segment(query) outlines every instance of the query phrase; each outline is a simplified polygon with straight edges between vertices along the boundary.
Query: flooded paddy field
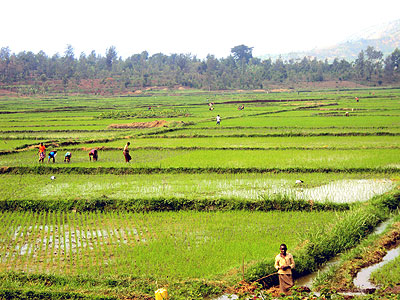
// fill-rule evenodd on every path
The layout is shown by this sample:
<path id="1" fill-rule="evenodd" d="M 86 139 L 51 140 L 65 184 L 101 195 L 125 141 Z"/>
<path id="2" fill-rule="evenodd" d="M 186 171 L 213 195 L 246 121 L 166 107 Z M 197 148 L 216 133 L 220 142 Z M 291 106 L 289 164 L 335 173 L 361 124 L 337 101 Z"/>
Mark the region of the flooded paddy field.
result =
<path id="1" fill-rule="evenodd" d="M 150 175 L 143 174 L 133 175 L 102 175 L 56 174 L 52 180 L 52 175 L 0 175 L 0 182 L 4 187 L 0 199 L 29 200 L 39 199 L 46 200 L 63 200 L 82 198 L 86 200 L 100 198 L 105 195 L 110 199 L 119 200 L 161 198 L 210 199 L 247 199 L 255 201 L 279 196 L 308 201 L 348 203 L 364 202 L 376 195 L 382 194 L 394 188 L 396 184 L 396 178 L 387 174 L 323 174 L 319 173 L 305 174 L 278 174 L 269 173 L 265 174 L 158 174 Z M 301 179 L 302 183 L 295 183 Z"/>
<path id="2" fill-rule="evenodd" d="M 399 113 L 400 107 L 400 90 L 374 90 L 291 93 L 209 93 L 193 94 L 181 92 L 173 96 L 148 94 L 144 97 L 109 98 L 99 97 L 63 97 L 59 99 L 28 98 L 0 100 L 0 105 L 6 113 L 0 115 L 0 293 L 13 291 L 48 292 L 77 291 L 78 296 L 89 294 L 100 297 L 150 299 L 159 287 L 168 287 L 172 299 L 213 298 L 236 286 L 238 282 L 250 282 L 274 272 L 273 261 L 281 243 L 286 243 L 298 262 L 297 269 L 306 273 L 315 270 L 335 256 L 368 240 L 371 232 L 398 208 L 398 191 L 400 175 Z M 332 203 L 347 205 L 345 210 L 313 210 L 313 203 Z M 38 146 L 41 141 L 46 145 L 45 163 L 38 164 Z M 117 204 L 124 202 L 143 204 L 139 213 Z M 188 202 L 213 203 L 206 209 L 188 209 Z M 253 203 L 275 201 L 268 211 L 257 210 Z M 132 160 L 126 164 L 122 151 L 128 141 Z M 97 162 L 89 161 L 88 152 L 95 147 L 100 155 Z M 227 199 L 232 203 L 251 203 L 229 210 L 223 209 Z M 56 163 L 47 163 L 47 154 L 57 149 Z M 65 152 L 72 153 L 70 164 L 63 161 Z M 209 110 L 207 96 L 214 101 L 214 110 Z M 216 126 L 215 117 L 221 115 L 221 124 Z M 247 108 L 238 111 L 241 100 Z M 295 205 L 306 202 L 308 209 Z M 79 209 L 69 204 L 80 202 Z M 111 201 L 118 209 L 107 206 Z"/>
<path id="3" fill-rule="evenodd" d="M 313 227 L 327 227 L 338 222 L 347 213 L 327 212 L 273 212 L 269 213 L 239 211 L 235 212 L 185 212 L 138 214 L 119 212 L 102 213 L 26 212 L 5 212 L 0 214 L 1 231 L 0 236 L 0 263 L 2 269 L 18 271 L 33 272 L 41 271 L 58 274 L 69 273 L 79 274 L 83 273 L 98 274 L 100 268 L 107 274 L 129 272 L 135 276 L 151 270 L 161 277 L 173 275 L 181 278 L 211 274 L 215 275 L 227 271 L 243 259 L 246 264 L 253 260 L 273 255 L 279 245 L 276 236 L 280 231 L 290 231 L 290 228 L 303 228 L 295 234 L 287 237 L 288 244 L 294 247 L 301 242 L 301 238 Z M 165 262 L 160 266 L 160 260 Z"/>

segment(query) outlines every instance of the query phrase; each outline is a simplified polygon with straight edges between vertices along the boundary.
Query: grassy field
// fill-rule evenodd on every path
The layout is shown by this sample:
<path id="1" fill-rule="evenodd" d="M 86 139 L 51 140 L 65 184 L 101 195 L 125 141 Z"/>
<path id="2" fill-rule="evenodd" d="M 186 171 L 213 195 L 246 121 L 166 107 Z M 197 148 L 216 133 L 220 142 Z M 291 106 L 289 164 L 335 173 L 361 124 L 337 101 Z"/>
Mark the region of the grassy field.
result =
<path id="1" fill-rule="evenodd" d="M 99 158 L 97 162 L 90 162 L 88 154 L 90 149 L 86 151 L 81 150 L 72 152 L 71 164 L 63 163 L 63 157 L 66 151 L 60 152 L 56 157 L 56 163 L 47 163 L 47 157 L 44 165 L 48 168 L 56 167 L 69 168 L 75 167 L 96 168 L 100 167 L 135 168 L 224 168 L 228 169 L 237 168 L 283 169 L 287 168 L 308 169 L 328 169 L 343 170 L 355 168 L 360 169 L 366 169 L 371 168 L 379 170 L 399 168 L 399 161 L 400 149 L 364 149 L 338 150 L 321 149 L 301 150 L 296 149 L 280 150 L 197 150 L 179 150 L 166 148 L 155 150 L 139 150 L 131 151 L 132 163 L 126 164 L 121 150 L 99 151 Z M 25 151 L 12 154 L 0 156 L 0 165 L 5 166 L 39 166 L 36 151 Z"/>
<path id="2" fill-rule="evenodd" d="M 28 204 L 33 201 L 88 201 L 87 211 L 5 210 L 0 212 L 0 291 L 70 292 L 78 289 L 82 294 L 122 299 L 133 290 L 135 297 L 144 299 L 153 296 L 154 289 L 160 286 L 173 287 L 173 299 L 199 299 L 222 293 L 225 288 L 238 282 L 254 266 L 273 257 L 278 251 L 280 243 L 285 242 L 299 259 L 299 269 L 306 268 L 301 258 L 307 241 L 325 241 L 342 224 L 360 227 L 353 219 L 370 218 L 367 227 L 379 223 L 368 210 L 361 210 L 371 205 L 372 198 L 397 189 L 400 176 L 400 89 L 366 90 L 269 93 L 241 92 L 169 92 L 145 93 L 141 96 L 121 97 L 0 98 L 0 183 L 2 203 L 15 202 Z M 212 212 L 191 210 L 136 213 L 119 210 L 104 210 L 96 206 L 97 201 L 151 201 L 180 199 L 206 201 L 261 201 L 273 197 L 288 197 L 290 201 L 351 203 L 350 211 L 283 211 L 260 212 L 247 209 L 224 211 L 215 206 Z M 48 150 L 57 150 L 56 163 L 38 164 L 37 146 L 42 141 Z M 60 282 L 46 287 L 43 277 L 24 288 L 24 276 L 42 276 L 54 276 Z M 132 162 L 125 164 L 122 149 L 129 140 Z M 91 163 L 87 154 L 91 148 L 98 148 L 100 160 Z M 146 128 L 144 123 L 161 120 L 163 126 Z M 93 287 L 78 284 L 81 277 L 90 278 Z M 63 163 L 63 157 L 66 151 L 73 153 L 71 163 Z M 379 220 L 389 213 L 378 205 Z M 109 125 L 133 124 L 130 128 L 116 128 Z M 222 117 L 221 125 L 214 124 L 217 113 Z M 333 248 L 332 244 L 320 244 L 323 249 Z M 354 243 L 358 243 L 361 234 L 355 233 Z M 343 251 L 347 246 L 337 245 L 337 251 Z M 214 110 L 209 110 L 208 102 L 214 102 Z M 116 286 L 109 285 L 109 280 L 115 281 Z M 243 103 L 245 110 L 237 110 Z"/>
<path id="3" fill-rule="evenodd" d="M 280 212 L 263 213 L 259 212 L 217 212 L 209 213 L 187 212 L 131 214 L 121 212 L 100 214 L 96 213 L 24 213 L 2 213 L 0 217 L 2 221 L 1 269 L 6 270 L 59 274 L 90 274 L 94 276 L 98 274 L 129 274 L 135 276 L 149 274 L 165 281 L 167 276 L 181 280 L 187 278 L 201 278 L 216 279 L 239 265 L 244 257 L 248 261 L 259 260 L 269 256 L 273 256 L 280 243 L 275 237 L 281 232 L 291 232 L 293 227 L 303 229 L 295 234 L 284 234 L 284 238 L 290 247 L 296 246 L 312 227 L 322 227 L 329 226 L 340 220 L 340 214 L 333 212 L 306 213 L 298 212 L 291 214 Z"/>
<path id="4" fill-rule="evenodd" d="M 260 200 L 265 196 L 280 195 L 287 195 L 297 198 L 317 201 L 348 202 L 366 201 L 376 194 L 380 194 L 393 188 L 395 184 L 387 178 L 387 174 L 343 174 L 333 173 L 329 174 L 313 173 L 300 174 L 303 182 L 300 187 L 295 181 L 299 179 L 299 174 L 250 174 L 195 174 L 178 173 L 180 174 L 142 174 L 121 176 L 117 175 L 77 175 L 57 174 L 53 181 L 50 175 L 0 175 L 0 183 L 3 188 L 0 200 L 14 199 L 19 200 L 48 200 L 98 199 L 105 195 L 110 199 L 118 200 L 162 198 L 209 199 L 219 199 L 228 198 Z"/>

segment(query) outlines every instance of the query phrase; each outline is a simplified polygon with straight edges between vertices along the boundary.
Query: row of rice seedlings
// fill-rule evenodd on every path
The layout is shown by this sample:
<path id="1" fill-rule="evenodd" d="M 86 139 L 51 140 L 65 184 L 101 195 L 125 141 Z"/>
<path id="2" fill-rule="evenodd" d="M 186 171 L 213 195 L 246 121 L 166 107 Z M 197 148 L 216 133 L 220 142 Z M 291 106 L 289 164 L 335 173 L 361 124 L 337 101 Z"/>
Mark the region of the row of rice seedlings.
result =
<path id="1" fill-rule="evenodd" d="M 21 266 L 23 270 L 28 271 L 32 263 L 31 259 L 34 251 L 35 251 L 35 239 L 36 235 L 35 234 L 36 230 L 38 230 L 37 221 L 39 215 L 34 213 L 33 213 L 30 218 L 29 226 L 26 227 L 26 233 L 24 241 L 24 245 L 23 245 L 25 249 L 21 254 L 22 254 L 22 259 Z"/>
<path id="2" fill-rule="evenodd" d="M 116 246 L 117 243 L 115 233 L 113 229 L 112 223 L 113 219 L 112 216 L 112 212 L 107 212 L 109 213 L 105 213 L 105 215 L 103 219 L 105 222 L 104 222 L 106 233 L 107 231 L 108 245 L 107 250 L 109 251 L 108 256 L 110 259 L 109 266 L 112 273 L 117 273 L 116 267 L 118 267 L 112 262 L 115 260 L 117 247 Z"/>
<path id="3" fill-rule="evenodd" d="M 361 180 L 340 180 L 331 182 L 327 184 L 311 188 L 303 188 L 302 186 L 294 187 L 286 187 L 282 186 L 276 189 L 266 189 L 262 197 L 267 198 L 273 197 L 278 194 L 288 196 L 291 198 L 296 199 L 309 200 L 322 202 L 326 201 L 338 203 L 344 203 L 361 202 L 369 200 L 374 196 L 382 194 L 392 189 L 395 184 L 390 180 L 368 180 L 365 179 Z"/>
<path id="4" fill-rule="evenodd" d="M 18 227 L 15 228 L 14 236 L 15 240 L 15 242 L 12 248 L 10 251 L 11 254 L 10 261 L 11 268 L 15 270 L 19 270 L 20 269 L 19 262 L 19 257 L 23 254 L 24 248 L 24 237 L 26 234 L 26 228 L 28 223 L 31 216 L 31 213 L 32 212 L 28 211 L 23 214 L 22 218 L 19 218 L 19 222 Z"/>
<path id="5" fill-rule="evenodd" d="M 13 236 L 15 232 L 16 223 L 17 223 L 17 219 L 15 216 L 13 217 L 12 213 L 4 212 L 3 214 L 2 223 L 4 226 L 3 230 L 1 230 L 2 238 L 2 245 L 1 262 L 4 270 L 5 269 L 6 269 L 10 266 L 8 266 L 10 258 L 12 255 L 11 253 L 13 241 Z"/>
<path id="6" fill-rule="evenodd" d="M 0 156 L 0 165 L 15 167 L 29 166 L 34 171 L 45 169 L 50 170 L 54 167 L 69 169 L 75 167 L 75 172 L 86 172 L 101 167 L 108 167 L 124 169 L 128 167 L 141 168 L 226 168 L 227 171 L 238 168 L 300 168 L 305 169 L 324 168 L 339 169 L 362 168 L 384 168 L 398 166 L 399 149 L 360 149 L 350 150 L 320 149 L 298 150 L 300 149 L 280 150 L 198 150 L 189 151 L 169 149 L 165 150 L 140 150 L 132 151 L 132 162 L 128 166 L 124 161 L 121 151 L 103 151 L 99 153 L 99 160 L 95 163 L 89 161 L 88 151 L 77 151 L 73 153 L 72 162 L 68 164 L 64 163 L 60 157 L 56 158 L 56 164 L 38 164 L 36 151 L 29 151 Z"/>
<path id="7" fill-rule="evenodd" d="M 6 212 L 2 212 L 1 224 L 4 224 L 4 228 L 2 225 L 0 228 L 0 234 L 3 238 L 0 240 L 1 242 L 0 246 L 1 246 L 0 250 L 1 256 L 0 265 L 4 266 L 3 269 L 5 269 L 6 263 L 8 258 L 10 254 L 10 241 L 9 237 L 11 236 L 10 228 L 15 227 L 14 223 L 16 222 L 16 218 L 13 218 L 11 213 Z"/>
<path id="8" fill-rule="evenodd" d="M 94 218 L 94 213 L 93 212 L 86 214 L 82 214 L 82 222 L 86 224 L 86 232 L 87 246 L 89 250 L 93 253 L 89 253 L 88 256 L 87 264 L 91 265 L 92 266 L 96 266 L 100 265 L 100 261 L 99 260 L 101 252 L 100 253 L 99 240 L 98 231 L 97 227 L 93 226 L 95 225 Z"/>
<path id="9" fill-rule="evenodd" d="M 62 226 L 61 221 L 62 214 L 59 211 L 58 213 L 54 212 L 54 217 L 55 219 L 53 225 L 54 230 L 57 229 L 57 230 L 54 235 L 54 240 L 55 252 L 53 253 L 56 258 L 56 261 L 55 268 L 60 268 L 61 264 L 61 259 L 63 244 L 62 242 L 63 240 L 64 227 Z"/>
<path id="10" fill-rule="evenodd" d="M 106 267 L 108 263 L 109 258 L 107 257 L 106 246 L 106 242 L 105 235 L 103 229 L 103 214 L 99 212 L 95 212 L 95 221 L 98 226 L 98 230 L 100 239 L 98 241 L 98 245 L 100 249 L 101 253 L 101 257 L 100 261 L 101 263 L 99 264 L 100 272 L 104 273 L 106 271 Z"/>
<path id="11" fill-rule="evenodd" d="M 24 213 L 24 215 L 17 221 L 20 221 L 16 224 L 17 226 L 14 232 L 14 244 L 10 250 L 11 257 L 10 258 L 10 262 L 13 269 L 17 268 L 16 262 L 20 254 L 21 248 L 21 240 L 23 240 L 24 236 L 24 229 L 29 218 L 28 215 L 31 213 L 28 211 Z"/>
<path id="12" fill-rule="evenodd" d="M 7 229 L 7 225 L 8 219 L 10 219 L 8 214 L 6 214 L 8 213 L 3 211 L 1 212 L 0 213 L 0 224 L 6 224 L 6 226 L 0 226 L 0 265 L 2 264 L 4 256 L 3 251 L 5 247 L 6 243 L 5 242 L 5 238 L 3 238 L 5 235 L 5 230 Z"/>
<path id="13" fill-rule="evenodd" d="M 38 230 L 37 229 L 36 242 L 35 240 L 36 246 L 33 255 L 34 272 L 40 273 L 44 272 L 44 263 L 43 253 L 45 253 L 46 243 L 46 232 L 47 228 L 46 221 L 46 216 L 47 212 L 43 211 L 37 213 L 39 214 L 38 220 L 36 225 Z"/>
<path id="14" fill-rule="evenodd" d="M 68 270 L 68 273 L 72 273 L 72 275 L 77 268 L 74 264 L 74 259 L 77 254 L 76 236 L 74 232 L 74 230 L 73 221 L 71 217 L 74 217 L 74 215 L 69 213 L 66 213 L 67 220 L 66 221 L 66 226 L 67 230 L 64 234 L 67 240 L 66 245 L 67 243 L 67 250 L 66 248 L 67 256 L 66 255 L 67 260 L 65 266 Z"/>
<path id="15" fill-rule="evenodd" d="M 14 213 L 12 216 L 21 220 L 30 218 L 31 222 L 24 227 L 23 222 L 19 222 L 24 228 L 46 217 L 46 227 L 37 226 L 35 232 L 41 231 L 42 238 L 32 237 L 28 243 L 25 239 L 24 244 L 35 244 L 35 239 L 40 240 L 46 251 L 42 253 L 36 247 L 32 248 L 36 256 L 43 255 L 43 272 L 50 272 L 80 274 L 86 272 L 95 272 L 95 274 L 130 274 L 134 275 L 153 274 L 161 276 L 202 276 L 207 273 L 214 274 L 239 264 L 242 259 L 251 260 L 264 255 L 265 237 L 273 246 L 273 252 L 278 248 L 277 233 L 288 231 L 290 224 L 300 228 L 308 227 L 310 214 L 295 213 L 296 219 L 288 218 L 290 214 L 278 213 L 252 213 L 248 212 L 212 213 L 198 213 L 192 212 L 135 214 L 123 212 L 97 213 L 85 213 L 81 214 L 56 212 L 45 214 L 26 214 Z M 19 256 L 12 269 L 17 270 L 27 259 L 32 264 L 32 259 Z M 291 246 L 297 238 L 293 235 L 285 238 Z M 89 247 L 92 242 L 93 250 Z M 223 267 L 218 267 L 221 262 Z"/>
<path id="16" fill-rule="evenodd" d="M 77 227 L 78 225 L 80 231 L 81 245 L 81 249 L 85 249 L 86 251 L 82 251 L 84 252 L 81 256 L 79 269 L 83 269 L 85 265 L 87 265 L 88 264 L 87 259 L 87 252 L 89 249 L 90 250 L 88 243 L 86 224 L 84 224 L 83 220 L 83 216 L 80 212 L 78 215 L 77 213 Z"/>

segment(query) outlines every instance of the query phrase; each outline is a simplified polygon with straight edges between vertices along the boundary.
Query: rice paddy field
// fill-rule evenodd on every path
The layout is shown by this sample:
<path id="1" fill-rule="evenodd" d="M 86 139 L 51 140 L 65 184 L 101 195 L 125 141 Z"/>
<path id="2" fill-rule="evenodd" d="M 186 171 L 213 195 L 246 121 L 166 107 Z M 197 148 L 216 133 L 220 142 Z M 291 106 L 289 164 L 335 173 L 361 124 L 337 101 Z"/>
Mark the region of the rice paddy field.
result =
<path id="1" fill-rule="evenodd" d="M 290 251 L 299 258 L 310 241 L 324 241 L 339 227 L 349 223 L 349 234 L 358 223 L 348 221 L 357 214 L 371 219 L 371 211 L 365 209 L 386 195 L 393 195 L 397 208 L 400 171 L 400 88 L 268 93 L 264 92 L 151 92 L 129 97 L 117 97 L 0 98 L 0 299 L 8 299 L 6 295 L 44 295 L 48 298 L 153 299 L 155 289 L 166 286 L 172 299 L 192 299 L 215 298 L 244 278 L 251 277 L 252 268 L 273 258 L 278 252 L 280 243 L 286 243 Z M 111 209 L 108 203 L 133 203 L 142 201 L 170 203 L 180 200 L 180 204 L 170 211 L 149 206 L 142 211 L 116 205 Z M 377 205 L 377 216 L 363 232 L 361 239 L 380 221 L 395 213 L 391 204 L 390 211 Z M 38 143 L 45 143 L 47 153 L 57 150 L 55 161 L 38 162 Z M 185 207 L 185 201 L 212 201 L 212 207 Z M 254 209 L 254 204 L 277 200 L 272 209 Z M 252 204 L 246 207 L 226 209 L 226 201 Z M 126 164 L 122 151 L 128 141 L 132 160 Z M 99 159 L 91 162 L 87 153 L 94 148 L 98 149 Z M 336 251 L 345 251 L 351 243 L 343 243 Z M 71 152 L 71 162 L 64 162 L 65 152 Z M 341 209 L 331 209 L 331 203 L 345 206 Z M 315 202 L 328 209 L 312 209 Z M 221 125 L 216 124 L 216 115 L 221 115 Z M 299 261 L 299 269 L 304 270 L 306 264 Z M 85 209 L 72 203 L 86 203 Z M 306 203 L 307 207 L 293 204 Z"/>

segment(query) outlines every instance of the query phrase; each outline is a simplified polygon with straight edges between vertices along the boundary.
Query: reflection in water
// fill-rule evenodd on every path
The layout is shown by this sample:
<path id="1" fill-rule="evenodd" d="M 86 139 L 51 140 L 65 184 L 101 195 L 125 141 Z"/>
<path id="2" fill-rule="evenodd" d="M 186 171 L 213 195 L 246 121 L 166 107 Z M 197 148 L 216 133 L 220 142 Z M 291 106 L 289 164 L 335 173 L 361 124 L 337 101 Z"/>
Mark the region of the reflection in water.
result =
<path id="1" fill-rule="evenodd" d="M 373 284 L 369 281 L 371 273 L 374 271 L 380 268 L 400 255 L 400 247 L 391 250 L 387 252 L 387 253 L 381 262 L 363 269 L 357 274 L 357 276 L 354 280 L 354 284 L 357 288 L 362 289 L 374 289 L 379 288 L 375 285 Z"/>
<path id="2" fill-rule="evenodd" d="M 339 263 L 340 259 L 338 255 L 330 260 L 319 270 L 310 274 L 303 276 L 302 277 L 297 279 L 295 283 L 299 286 L 306 286 L 310 288 L 312 287 L 312 284 L 314 280 L 319 274 L 329 270 L 329 268 Z M 386 221 L 381 223 L 377 226 L 373 232 L 373 234 L 381 234 L 385 229 L 391 222 L 390 218 L 389 220 Z"/>

